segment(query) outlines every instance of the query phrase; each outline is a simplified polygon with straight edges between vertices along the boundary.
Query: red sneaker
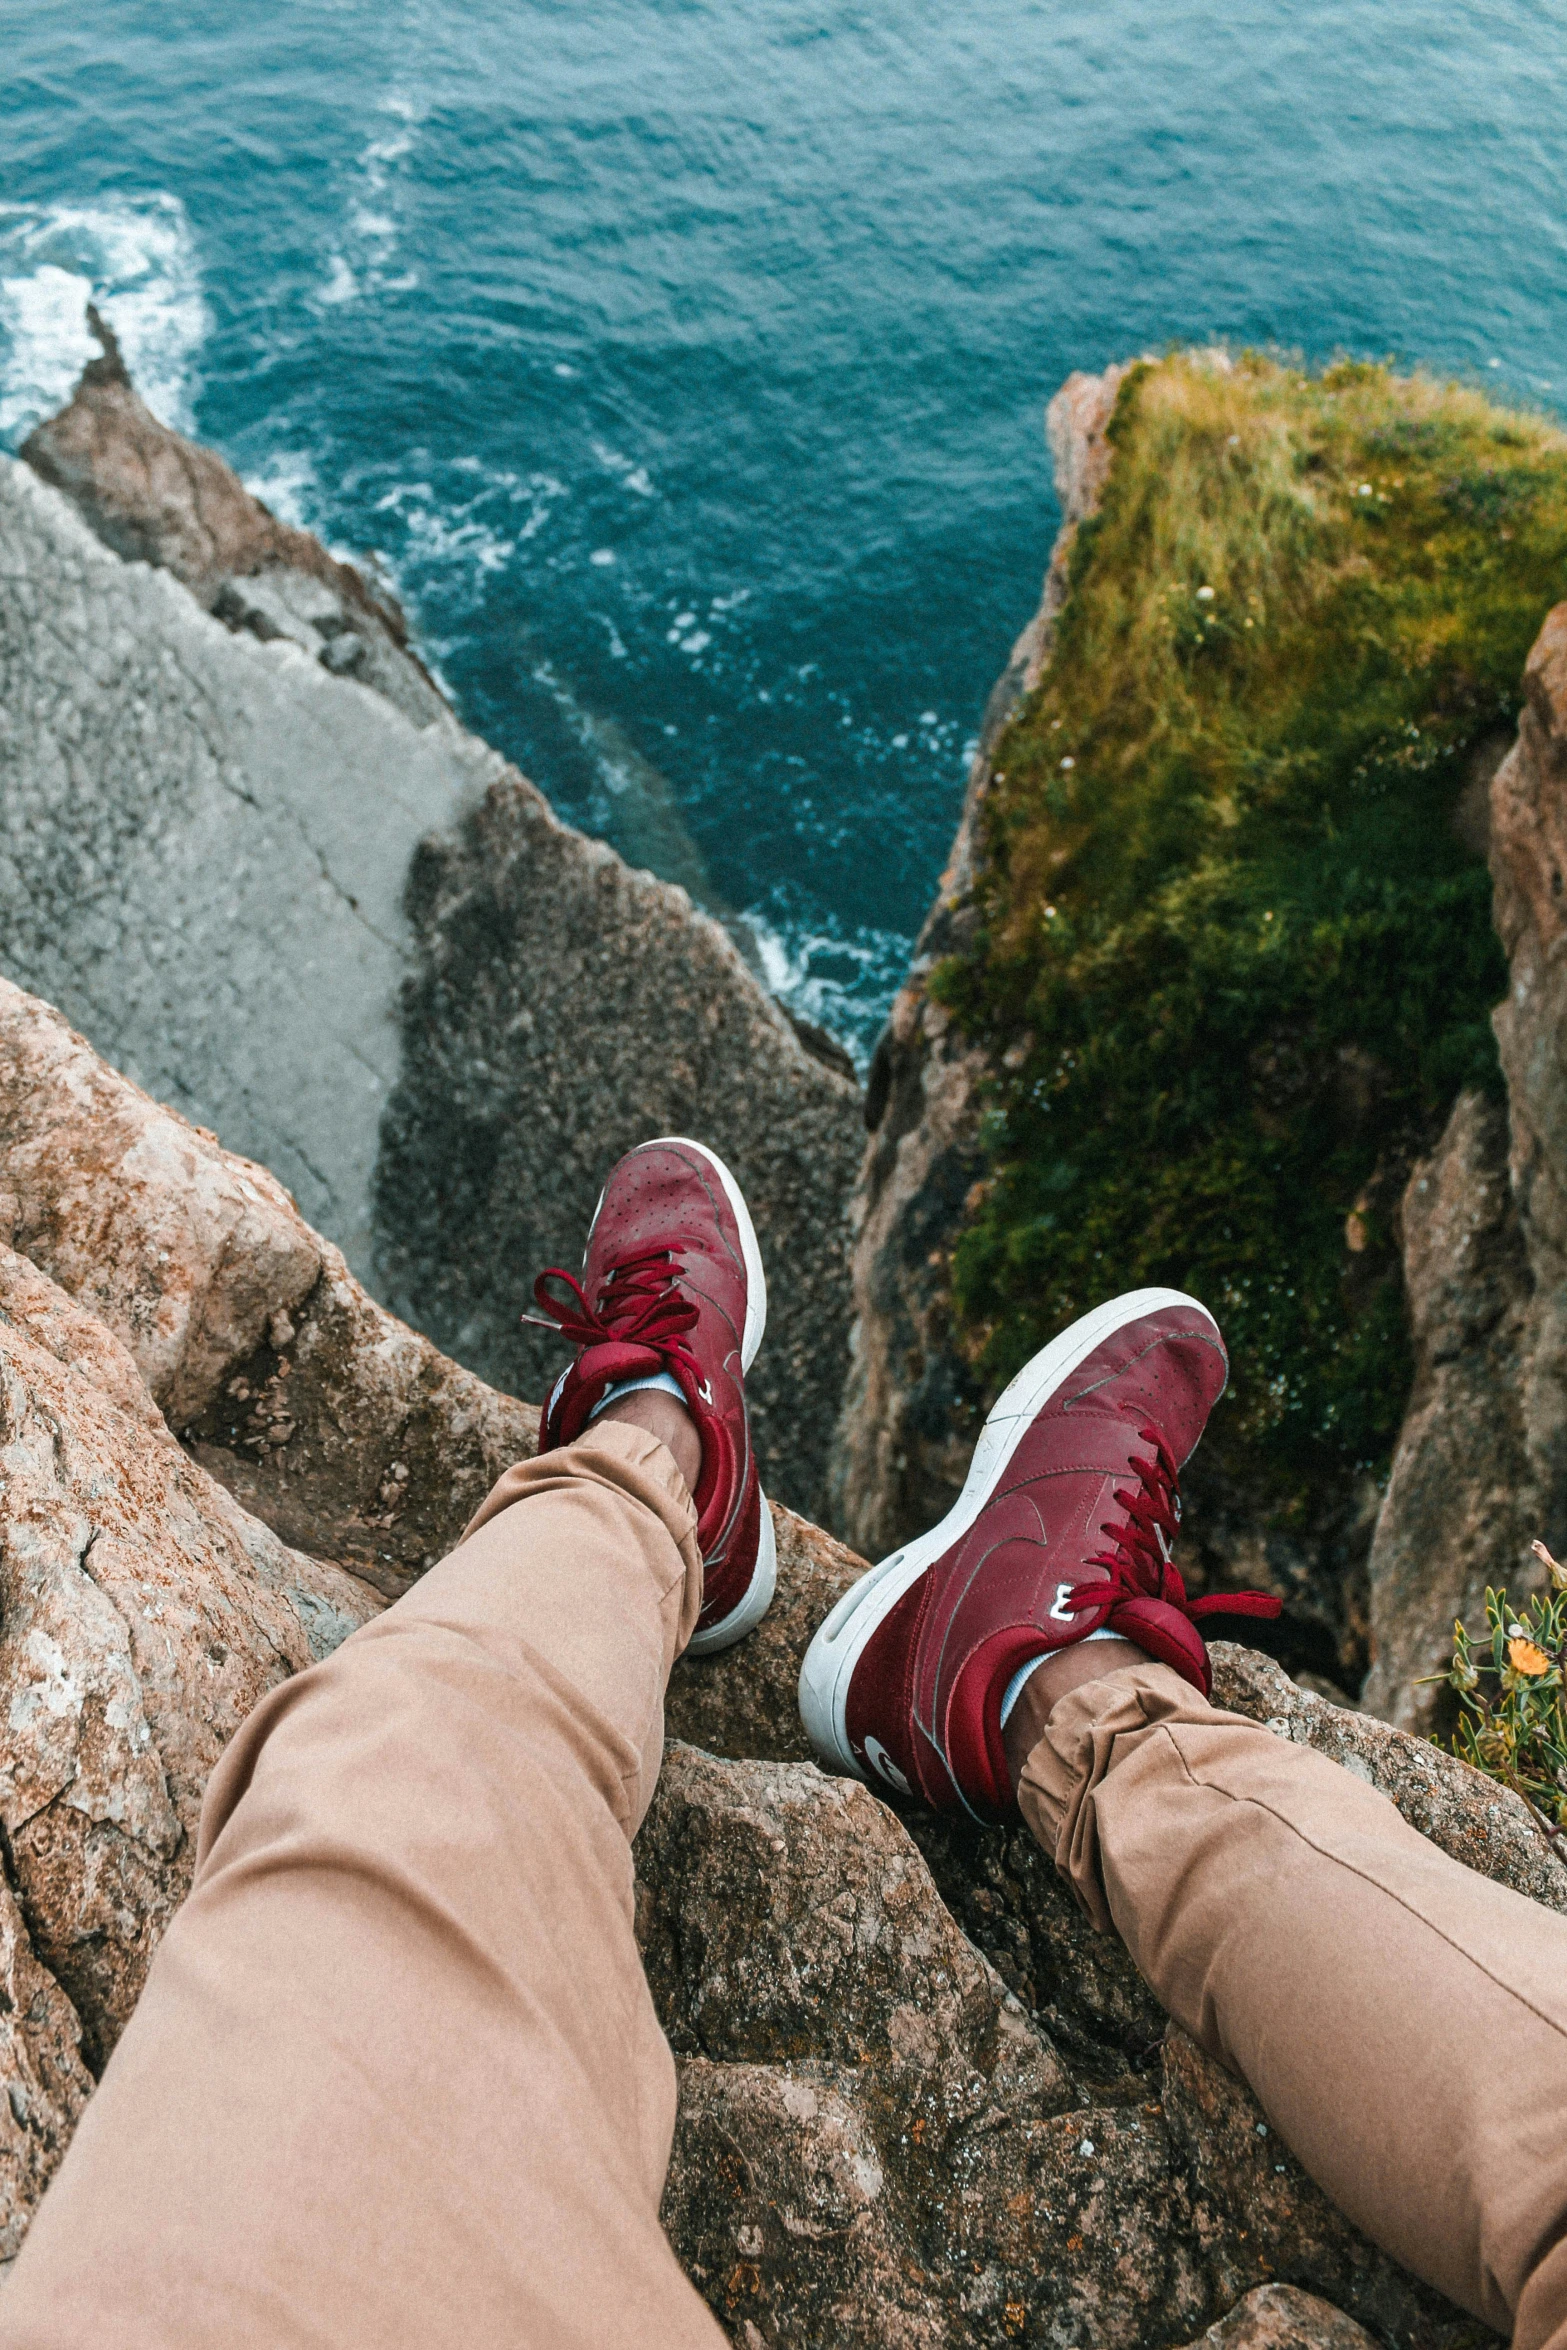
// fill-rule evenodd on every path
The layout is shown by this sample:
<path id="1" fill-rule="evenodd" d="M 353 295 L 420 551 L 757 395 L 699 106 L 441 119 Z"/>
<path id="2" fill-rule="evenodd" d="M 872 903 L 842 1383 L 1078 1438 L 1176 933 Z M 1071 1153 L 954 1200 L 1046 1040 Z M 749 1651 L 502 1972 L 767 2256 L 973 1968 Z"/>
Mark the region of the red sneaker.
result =
<path id="1" fill-rule="evenodd" d="M 556 1382 L 545 1408 L 540 1451 L 570 1444 L 586 1429 L 595 1406 L 612 1385 L 665 1372 L 673 1375 L 702 1439 L 702 1469 L 694 1497 L 705 1574 L 704 1601 L 689 1652 L 710 1653 L 739 1641 L 767 1613 L 776 1583 L 774 1526 L 760 1487 L 748 1426 L 743 1380 L 761 1344 L 766 1316 L 766 1285 L 756 1235 L 738 1183 L 714 1152 L 691 1140 L 670 1136 L 646 1143 L 621 1158 L 609 1175 L 590 1226 L 580 1280 L 555 1267 L 535 1282 L 536 1302 L 580 1352 Z M 572 1293 L 568 1304 L 549 1294 L 553 1282 Z"/>
<path id="2" fill-rule="evenodd" d="M 961 1497 L 939 1525 L 869 1571 L 840 1600 L 812 1640 L 801 1669 L 800 1709 L 812 1742 L 827 1768 L 885 1784 L 936 1809 L 999 1817 L 1014 1803 L 1001 1735 L 1001 1701 L 1011 1677 L 1028 1661 L 1104 1628 L 1133 1640 L 1208 1694 L 1207 1651 L 1194 1619 L 1213 1612 L 1277 1615 L 1279 1602 L 1254 1593 L 1189 1603 L 1170 1554 L 1181 1516 L 1177 1478 L 1226 1382 L 1227 1360 L 1218 1327 L 1202 1305 L 1174 1290 L 1149 1288 L 1116 1298 L 1079 1319 L 1029 1362 L 989 1413 Z"/>

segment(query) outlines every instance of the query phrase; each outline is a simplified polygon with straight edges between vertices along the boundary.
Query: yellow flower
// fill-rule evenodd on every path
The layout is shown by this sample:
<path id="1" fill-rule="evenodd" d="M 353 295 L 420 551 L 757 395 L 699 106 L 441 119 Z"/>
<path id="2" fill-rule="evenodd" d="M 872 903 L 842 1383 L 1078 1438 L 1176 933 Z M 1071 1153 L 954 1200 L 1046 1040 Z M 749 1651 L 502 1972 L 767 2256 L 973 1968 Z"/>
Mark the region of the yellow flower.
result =
<path id="1" fill-rule="evenodd" d="M 1513 1669 L 1523 1676 L 1531 1678 L 1541 1676 L 1550 1670 L 1550 1659 L 1538 1645 L 1527 1638 L 1515 1637 L 1508 1641 L 1507 1654 Z"/>

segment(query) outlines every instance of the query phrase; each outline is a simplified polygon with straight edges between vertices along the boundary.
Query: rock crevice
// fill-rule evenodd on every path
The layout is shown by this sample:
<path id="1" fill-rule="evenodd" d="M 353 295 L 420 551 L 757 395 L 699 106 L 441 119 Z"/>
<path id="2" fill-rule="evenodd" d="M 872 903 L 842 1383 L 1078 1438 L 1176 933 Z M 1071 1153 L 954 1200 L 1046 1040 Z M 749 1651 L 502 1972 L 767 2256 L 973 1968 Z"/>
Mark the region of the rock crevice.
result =
<path id="1" fill-rule="evenodd" d="M 982 1410 L 980 1389 L 952 1332 L 947 1296 L 950 1252 L 972 1187 L 984 1172 L 979 1133 L 984 1060 L 928 992 L 929 973 L 966 935 L 975 918 L 970 900 L 979 816 L 992 775 L 997 744 L 1018 703 L 1039 683 L 1065 593 L 1077 531 L 1096 509 L 1111 462 L 1108 430 L 1126 367 L 1110 367 L 1099 377 L 1075 372 L 1051 401 L 1046 417 L 1063 517 L 1037 612 L 1019 638 L 987 705 L 953 851 L 869 1071 L 865 1109 L 869 1133 L 853 1203 L 853 1336 L 849 1376 L 833 1448 L 829 1489 L 832 1522 L 849 1542 L 874 1558 L 943 1515 L 960 1489 Z"/>

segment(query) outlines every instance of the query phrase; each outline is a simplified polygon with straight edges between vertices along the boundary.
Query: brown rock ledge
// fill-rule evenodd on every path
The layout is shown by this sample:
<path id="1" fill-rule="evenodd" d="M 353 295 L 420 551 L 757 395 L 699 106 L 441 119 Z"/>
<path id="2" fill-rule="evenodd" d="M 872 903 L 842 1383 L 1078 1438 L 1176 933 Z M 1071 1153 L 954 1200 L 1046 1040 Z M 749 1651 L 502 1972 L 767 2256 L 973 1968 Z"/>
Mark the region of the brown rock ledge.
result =
<path id="1" fill-rule="evenodd" d="M 537 1411 L 488 1387 L 374 1302 L 267 1170 L 238 1157 L 109 1068 L 51 1007 L 0 979 L 0 1239 L 8 1239 L 121 1340 L 156 1404 L 205 1469 L 286 1541 L 345 1563 L 391 1598 L 446 1550 L 504 1467 L 537 1449 Z"/>

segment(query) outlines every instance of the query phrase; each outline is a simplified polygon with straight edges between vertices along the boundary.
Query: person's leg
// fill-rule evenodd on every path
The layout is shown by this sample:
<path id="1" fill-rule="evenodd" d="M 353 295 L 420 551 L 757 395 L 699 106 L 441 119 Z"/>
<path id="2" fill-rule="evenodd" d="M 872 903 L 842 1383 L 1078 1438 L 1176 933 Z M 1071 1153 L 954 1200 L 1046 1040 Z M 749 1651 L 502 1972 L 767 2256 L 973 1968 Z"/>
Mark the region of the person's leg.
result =
<path id="1" fill-rule="evenodd" d="M 195 1884 L 156 1957 L 145 1992 L 0 2298 L 0 2343 L 30 2350 L 318 2344 L 498 2346 L 718 2345 L 721 2333 L 676 2264 L 657 2219 L 675 2112 L 674 2074 L 633 1943 L 631 1846 L 662 1756 L 662 1689 L 702 1602 L 691 1495 L 668 1450 L 646 1429 L 620 1423 L 506 1474 L 451 1557 L 327 1661 L 271 1693 L 222 1759 L 206 1798 Z"/>
<path id="2" fill-rule="evenodd" d="M 1405 1823 L 1389 1800 L 1336 1764 L 1241 1717 L 1218 1711 L 1169 1667 L 1106 1644 L 1097 1657 L 1121 1668 L 1100 1674 L 1093 1647 L 1066 1651 L 1032 1676 L 1007 1727 L 1011 1751 L 1025 1750 L 1017 1792 L 1024 1817 L 1101 1928 L 1113 1924 L 1160 2001 L 1209 2054 L 1248 2083 L 1292 2150 L 1344 2212 L 1406 2266 L 1528 2350 L 1567 2345 L 1567 1920 L 1456 1863 Z"/>
<path id="3" fill-rule="evenodd" d="M 1248 2081 L 1297 2154 L 1344 2210 L 1395 2256 L 1495 2326 L 1514 2324 L 1520 2350 L 1567 2349 L 1567 1921 L 1454 1863 L 1404 1823 L 1389 1801 L 1333 1763 L 1208 1704 L 1209 1670 L 1199 1618 L 1277 1609 L 1263 1594 L 1189 1602 L 1171 1555 L 1182 1525 L 1177 1479 L 1225 1382 L 1223 1340 L 1205 1308 L 1179 1293 L 1145 1289 L 1096 1307 L 1024 1366 L 987 1418 L 962 1495 L 944 1521 L 870 1570 L 839 1602 L 813 1640 L 801 1671 L 801 1713 L 824 1762 L 948 1810 L 1007 1817 L 1015 1800 L 1102 1926 L 1116 1925 L 1155 1993 L 1204 2047 Z"/>
<path id="4" fill-rule="evenodd" d="M 663 1687 L 678 1652 L 731 1644 L 765 1614 L 773 1586 L 773 1537 L 751 1446 L 743 1382 L 765 1328 L 765 1283 L 754 1229 L 734 1177 L 704 1145 L 666 1137 L 629 1152 L 608 1175 L 577 1276 L 544 1274 L 534 1291 L 577 1350 L 545 1405 L 542 1456 L 502 1477 L 450 1558 L 322 1665 L 273 1691 L 219 1762 L 203 1810 L 194 1884 L 0 2299 L 4 2350 L 331 2344 L 474 2350 L 614 2342 L 667 2350 L 723 2341 L 657 2225 L 675 2115 L 674 2071 L 637 1958 L 630 1847 L 660 1766 Z"/>

